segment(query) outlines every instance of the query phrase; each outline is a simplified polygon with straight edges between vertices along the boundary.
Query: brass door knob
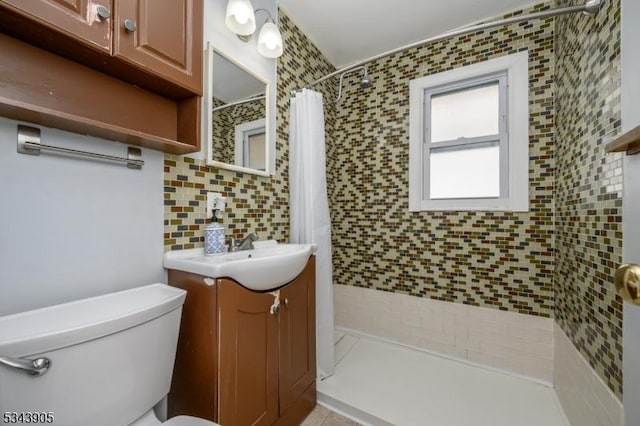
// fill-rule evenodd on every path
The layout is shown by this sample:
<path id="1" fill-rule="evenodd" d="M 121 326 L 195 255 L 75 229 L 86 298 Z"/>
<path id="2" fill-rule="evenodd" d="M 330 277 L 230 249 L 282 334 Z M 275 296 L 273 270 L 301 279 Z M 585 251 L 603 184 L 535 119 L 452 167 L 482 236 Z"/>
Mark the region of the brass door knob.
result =
<path id="1" fill-rule="evenodd" d="M 634 264 L 622 264 L 617 270 L 615 274 L 615 284 L 618 294 L 626 301 L 640 306 L 640 265 Z"/>

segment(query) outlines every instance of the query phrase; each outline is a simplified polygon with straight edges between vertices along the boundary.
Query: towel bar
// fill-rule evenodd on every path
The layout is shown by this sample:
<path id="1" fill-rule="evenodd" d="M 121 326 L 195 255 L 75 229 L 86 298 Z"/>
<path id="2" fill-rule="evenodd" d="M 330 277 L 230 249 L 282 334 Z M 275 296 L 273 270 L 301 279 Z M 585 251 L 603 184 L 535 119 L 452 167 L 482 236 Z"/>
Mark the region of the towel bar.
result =
<path id="1" fill-rule="evenodd" d="M 141 158 L 141 150 L 138 148 L 128 147 L 127 157 L 120 157 L 72 149 L 41 144 L 40 139 L 40 129 L 28 126 L 18 125 L 17 151 L 22 154 L 35 155 L 40 155 L 42 150 L 44 150 L 66 154 L 122 163 L 126 163 L 128 168 L 133 169 L 141 169 L 145 162 Z"/>

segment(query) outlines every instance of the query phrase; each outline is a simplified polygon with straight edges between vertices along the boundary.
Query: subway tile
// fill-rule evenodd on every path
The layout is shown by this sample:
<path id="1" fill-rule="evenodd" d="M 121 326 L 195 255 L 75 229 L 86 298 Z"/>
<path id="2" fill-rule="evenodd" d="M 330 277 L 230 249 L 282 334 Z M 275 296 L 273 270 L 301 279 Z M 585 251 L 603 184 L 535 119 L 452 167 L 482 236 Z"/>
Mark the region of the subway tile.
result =
<path id="1" fill-rule="evenodd" d="M 420 327 L 425 330 L 440 332 L 444 333 L 445 329 L 444 327 L 445 325 L 443 319 L 435 318 L 421 318 Z"/>
<path id="2" fill-rule="evenodd" d="M 424 339 L 428 342 L 430 342 L 447 345 L 454 346 L 456 341 L 456 337 L 448 334 L 440 333 L 432 331 L 424 330 L 423 335 Z"/>
<path id="3" fill-rule="evenodd" d="M 509 334 L 509 326 L 507 323 L 503 323 L 492 320 L 473 319 L 469 319 L 469 324 L 470 334 L 476 331 L 483 332 L 507 336 Z"/>
<path id="4" fill-rule="evenodd" d="M 523 362 L 521 358 L 517 357 L 504 357 L 497 355 L 499 356 L 494 356 L 494 366 L 497 368 L 518 373 L 523 374 Z"/>
<path id="5" fill-rule="evenodd" d="M 569 419 L 575 424 L 623 426 L 623 410 L 622 405 L 616 396 L 590 366 L 557 324 L 554 331 L 554 383 L 556 392 Z"/>
<path id="6" fill-rule="evenodd" d="M 544 380 L 550 383 L 554 382 L 553 381 L 553 361 L 550 359 L 541 358 L 537 357 L 531 357 L 527 358 L 522 358 L 522 374 Z"/>
<path id="7" fill-rule="evenodd" d="M 539 328 L 530 328 L 523 326 L 512 324 L 508 325 L 508 335 L 518 338 L 553 344 L 553 331 L 544 330 Z"/>
<path id="8" fill-rule="evenodd" d="M 491 355 L 469 349 L 467 352 L 467 356 L 469 361 L 480 364 L 488 366 L 494 366 L 494 357 Z"/>
<path id="9" fill-rule="evenodd" d="M 486 343 L 483 341 L 481 341 L 480 348 L 480 352 L 489 355 L 493 356 L 502 360 L 514 359 L 517 360 L 522 354 L 521 352 L 513 350 L 513 349 L 493 343 Z"/>
<path id="10" fill-rule="evenodd" d="M 496 311 L 491 309 L 486 308 L 476 307 L 468 310 L 468 314 L 469 318 L 473 319 L 488 320 L 494 320 L 500 318 L 500 311 Z"/>
<path id="11" fill-rule="evenodd" d="M 465 337 L 465 338 L 469 336 L 468 328 L 466 326 L 458 325 L 453 324 L 452 322 L 444 321 L 443 325 L 444 329 L 444 334 L 451 335 L 455 337 Z"/>
<path id="12" fill-rule="evenodd" d="M 461 304 L 453 303 L 449 303 L 444 306 L 444 312 L 447 312 L 453 314 L 458 318 L 467 318 L 468 316 L 468 306 Z"/>
<path id="13" fill-rule="evenodd" d="M 554 323 L 553 319 L 528 315 L 523 316 L 523 326 L 528 329 L 539 329 L 551 332 L 553 331 Z"/>
<path id="14" fill-rule="evenodd" d="M 464 337 L 456 336 L 455 339 L 455 346 L 464 349 L 475 352 L 476 353 L 480 353 L 481 349 L 480 345 L 480 341 L 472 339 L 469 339 Z"/>
<path id="15" fill-rule="evenodd" d="M 442 354 L 461 359 L 466 359 L 467 351 L 463 349 L 456 347 L 453 345 L 443 343 L 435 341 L 427 340 L 426 342 L 427 348 L 431 351 Z"/>

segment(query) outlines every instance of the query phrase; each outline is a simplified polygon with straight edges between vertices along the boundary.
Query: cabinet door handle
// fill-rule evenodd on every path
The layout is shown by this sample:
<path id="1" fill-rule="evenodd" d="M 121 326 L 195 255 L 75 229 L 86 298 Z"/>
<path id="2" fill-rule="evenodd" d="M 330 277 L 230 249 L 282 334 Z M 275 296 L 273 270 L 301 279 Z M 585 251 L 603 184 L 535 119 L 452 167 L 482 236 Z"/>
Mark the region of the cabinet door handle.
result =
<path id="1" fill-rule="evenodd" d="M 285 298 L 284 300 L 284 304 L 285 308 L 289 309 L 289 303 L 288 298 Z"/>
<path id="2" fill-rule="evenodd" d="M 123 25 L 125 30 L 128 32 L 132 33 L 136 31 L 137 27 L 135 21 L 129 20 L 130 19 L 125 19 Z"/>
<path id="3" fill-rule="evenodd" d="M 103 5 L 96 5 L 96 11 L 98 18 L 102 21 L 109 19 L 111 16 L 110 9 Z"/>

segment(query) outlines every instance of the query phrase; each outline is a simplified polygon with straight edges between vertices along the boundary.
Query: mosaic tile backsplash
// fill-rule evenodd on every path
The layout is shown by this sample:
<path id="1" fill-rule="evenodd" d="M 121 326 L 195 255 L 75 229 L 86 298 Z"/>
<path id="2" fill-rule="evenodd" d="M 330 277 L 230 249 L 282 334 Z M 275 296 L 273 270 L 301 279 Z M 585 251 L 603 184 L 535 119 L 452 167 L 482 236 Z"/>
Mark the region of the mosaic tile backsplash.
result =
<path id="1" fill-rule="evenodd" d="M 414 49 L 375 61 L 367 66 L 374 86 L 362 91 L 358 83 L 359 75 L 353 75 L 345 86 L 345 93 L 336 110 L 335 152 L 329 167 L 335 182 L 331 198 L 333 230 L 334 278 L 338 284 L 358 286 L 440 300 L 549 317 L 553 315 L 553 257 L 554 253 L 553 192 L 555 166 L 553 141 L 554 93 L 553 19 L 530 21 L 458 37 Z M 529 50 L 530 119 L 529 123 L 530 143 L 530 213 L 495 212 L 408 212 L 409 111 L 409 81 L 414 79 L 524 50 Z M 544 3 L 509 15 L 546 10 L 552 5 Z"/>
<path id="2" fill-rule="evenodd" d="M 556 21 L 556 166 L 555 214 L 556 222 L 555 318 L 572 342 L 597 373 L 621 399 L 622 393 L 622 342 L 623 308 L 622 300 L 615 293 L 613 279 L 615 269 L 622 261 L 622 154 L 605 154 L 605 145 L 621 128 L 620 75 L 620 0 L 605 0 L 602 8 L 594 18 L 580 14 L 558 17 Z M 560 1 L 557 6 L 565 6 L 574 2 Z"/>
<path id="3" fill-rule="evenodd" d="M 207 166 L 204 161 L 182 156 L 166 154 L 164 179 L 165 225 L 164 243 L 166 251 L 203 247 L 203 229 L 206 224 L 205 210 L 207 191 L 221 192 L 227 198 L 227 213 L 221 222 L 227 227 L 227 236 L 243 236 L 250 232 L 257 232 L 261 240 L 271 238 L 285 242 L 289 240 L 288 143 L 288 123 L 290 91 L 336 70 L 309 41 L 288 17 L 280 11 L 279 27 L 282 32 L 285 50 L 278 63 L 277 100 L 276 168 L 273 176 L 267 177 L 245 174 Z M 329 142 L 332 119 L 332 108 L 326 110 L 328 126 L 327 137 Z M 326 86 L 324 90 L 331 93 L 332 87 Z"/>

